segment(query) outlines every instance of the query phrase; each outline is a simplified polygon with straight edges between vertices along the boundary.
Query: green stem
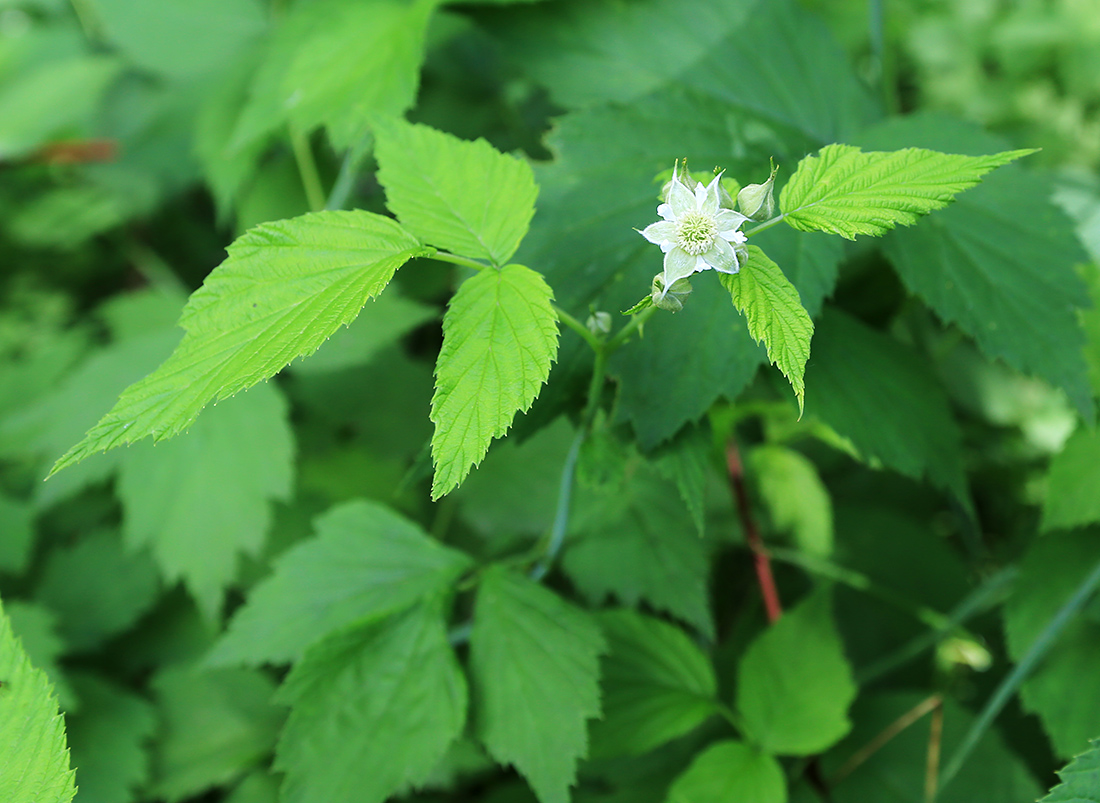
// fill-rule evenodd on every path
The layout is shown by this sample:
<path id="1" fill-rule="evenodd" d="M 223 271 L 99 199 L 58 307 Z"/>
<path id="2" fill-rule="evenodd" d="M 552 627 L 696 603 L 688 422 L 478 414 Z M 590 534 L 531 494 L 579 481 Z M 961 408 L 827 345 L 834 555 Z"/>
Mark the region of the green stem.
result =
<path id="1" fill-rule="evenodd" d="M 532 569 L 530 575 L 533 580 L 540 580 L 548 573 L 563 545 L 567 532 L 577 463 L 581 449 L 593 425 L 599 406 L 606 374 L 608 352 L 605 344 L 597 344 L 595 351 L 595 361 L 588 391 L 588 395 L 580 426 L 571 445 L 564 464 L 559 485 L 558 500 L 551 532 L 543 555 Z"/>
<path id="2" fill-rule="evenodd" d="M 926 632 L 912 639 L 893 652 L 874 662 L 856 673 L 856 681 L 862 686 L 888 673 L 897 667 L 903 665 L 934 645 L 974 616 L 998 604 L 1017 576 L 1016 567 L 1009 567 L 992 576 L 960 602 L 948 615 L 942 626 Z"/>
<path id="3" fill-rule="evenodd" d="M 1097 563 L 1085 579 L 1032 643 L 1024 655 L 995 691 L 969 730 L 940 776 L 939 791 L 943 789 L 955 776 L 1001 710 L 1038 663 L 1044 658 L 1065 627 L 1100 587 L 1100 563 Z"/>
<path id="4" fill-rule="evenodd" d="M 927 606 L 916 603 L 884 586 L 880 585 L 862 573 L 838 565 L 823 559 L 810 556 L 792 549 L 770 549 L 771 558 L 798 566 L 812 573 L 835 581 L 879 599 L 897 608 L 910 614 L 926 625 L 937 630 L 951 627 L 951 622 L 949 617 Z"/>
<path id="5" fill-rule="evenodd" d="M 608 355 L 613 353 L 628 341 L 635 331 L 639 330 L 650 317 L 655 313 L 658 307 L 652 306 L 631 317 L 633 318 L 613 337 L 603 345 Z"/>
<path id="6" fill-rule="evenodd" d="M 326 206 L 326 200 L 316 163 L 307 137 L 300 128 L 292 124 L 289 128 L 289 136 L 303 187 L 311 211 L 316 212 L 324 210 Z"/>
<path id="7" fill-rule="evenodd" d="M 94 9 L 88 0 L 71 0 L 71 5 L 80 26 L 86 38 L 93 44 L 99 44 L 102 40 L 102 29 Z"/>
<path id="8" fill-rule="evenodd" d="M 349 149 L 345 155 L 336 179 L 331 189 L 325 207 L 329 210 L 341 209 L 345 207 L 354 187 L 359 165 L 364 154 L 369 148 L 373 138 L 369 131 L 358 143 Z"/>
<path id="9" fill-rule="evenodd" d="M 556 305 L 552 305 L 555 311 L 560 322 L 561 322 L 574 331 L 583 338 L 594 351 L 598 351 L 601 347 L 601 342 L 589 329 L 578 320 Z"/>
<path id="10" fill-rule="evenodd" d="M 745 231 L 746 237 L 749 238 L 778 224 L 785 218 L 785 214 L 781 214 L 768 220 L 749 230 Z"/>
<path id="11" fill-rule="evenodd" d="M 430 258 L 474 269 L 478 271 L 488 270 L 491 266 L 475 260 L 443 251 L 436 251 Z"/>

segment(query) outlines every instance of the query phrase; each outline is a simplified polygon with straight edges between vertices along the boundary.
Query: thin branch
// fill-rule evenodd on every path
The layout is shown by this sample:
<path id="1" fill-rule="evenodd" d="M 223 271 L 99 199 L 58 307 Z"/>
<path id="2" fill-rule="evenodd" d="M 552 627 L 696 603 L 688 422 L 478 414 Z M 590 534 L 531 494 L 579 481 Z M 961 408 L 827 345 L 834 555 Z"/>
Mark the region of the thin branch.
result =
<path id="1" fill-rule="evenodd" d="M 320 177 L 308 138 L 300 128 L 292 124 L 288 126 L 290 141 L 304 191 L 311 211 L 317 212 L 326 209 L 326 200 Z"/>
<path id="2" fill-rule="evenodd" d="M 937 694 L 933 694 L 903 714 L 889 725 L 862 748 L 855 753 L 834 773 L 829 782 L 829 787 L 834 787 L 898 735 L 916 722 L 922 717 L 942 705 L 942 698 Z"/>
<path id="3" fill-rule="evenodd" d="M 726 454 L 727 460 L 727 470 L 736 506 L 749 548 L 753 551 L 755 568 L 761 592 L 769 622 L 774 623 L 783 614 L 771 567 L 770 557 L 764 545 L 751 510 L 744 479 L 744 471 L 736 441 L 731 437 L 727 444 Z"/>
<path id="4" fill-rule="evenodd" d="M 925 803 L 934 803 L 937 793 L 939 768 L 942 743 L 943 720 L 944 714 L 942 704 L 934 708 L 931 715 L 930 730 L 926 763 L 925 782 Z"/>
<path id="5" fill-rule="evenodd" d="M 443 251 L 437 251 L 429 258 L 441 261 L 447 262 L 481 271 L 488 270 L 490 266 L 472 259 L 453 254 Z"/>
<path id="6" fill-rule="evenodd" d="M 556 305 L 553 305 L 554 310 L 560 322 L 564 324 L 582 337 L 594 351 L 601 348 L 600 341 L 588 328 L 577 319 L 561 308 Z"/>

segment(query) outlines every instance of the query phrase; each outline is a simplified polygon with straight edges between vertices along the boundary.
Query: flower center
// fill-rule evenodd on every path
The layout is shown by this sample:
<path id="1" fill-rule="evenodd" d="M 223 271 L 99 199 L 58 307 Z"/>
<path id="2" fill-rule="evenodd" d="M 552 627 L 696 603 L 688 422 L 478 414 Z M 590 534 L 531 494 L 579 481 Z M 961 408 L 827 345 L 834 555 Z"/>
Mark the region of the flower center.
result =
<path id="1" fill-rule="evenodd" d="M 690 255 L 697 256 L 709 250 L 718 232 L 717 226 L 713 217 L 699 212 L 688 212 L 678 223 L 676 234 L 677 245 Z"/>

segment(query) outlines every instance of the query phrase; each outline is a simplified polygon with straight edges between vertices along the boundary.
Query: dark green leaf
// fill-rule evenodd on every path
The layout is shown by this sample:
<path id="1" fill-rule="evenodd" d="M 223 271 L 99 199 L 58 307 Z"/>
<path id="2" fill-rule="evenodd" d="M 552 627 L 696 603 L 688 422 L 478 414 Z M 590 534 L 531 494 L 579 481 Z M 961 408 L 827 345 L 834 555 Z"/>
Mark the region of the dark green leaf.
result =
<path id="1" fill-rule="evenodd" d="M 1076 756 L 1066 767 L 1058 772 L 1063 782 L 1053 789 L 1040 803 L 1097 803 L 1100 799 L 1100 740 L 1092 742 L 1090 749 Z"/>

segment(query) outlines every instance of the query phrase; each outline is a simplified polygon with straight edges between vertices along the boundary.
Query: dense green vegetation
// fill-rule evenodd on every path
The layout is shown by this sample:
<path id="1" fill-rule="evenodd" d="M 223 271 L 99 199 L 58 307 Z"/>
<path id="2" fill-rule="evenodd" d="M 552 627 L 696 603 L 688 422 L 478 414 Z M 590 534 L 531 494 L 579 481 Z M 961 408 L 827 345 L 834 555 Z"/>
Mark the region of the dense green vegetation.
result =
<path id="1" fill-rule="evenodd" d="M 380 803 L 388 799 L 506 803 L 900 803 L 1100 800 L 1100 437 L 1095 428 L 1100 360 L 1100 16 L 1090 2 L 718 0 L 0 0 L 0 800 L 4 803 Z"/>

